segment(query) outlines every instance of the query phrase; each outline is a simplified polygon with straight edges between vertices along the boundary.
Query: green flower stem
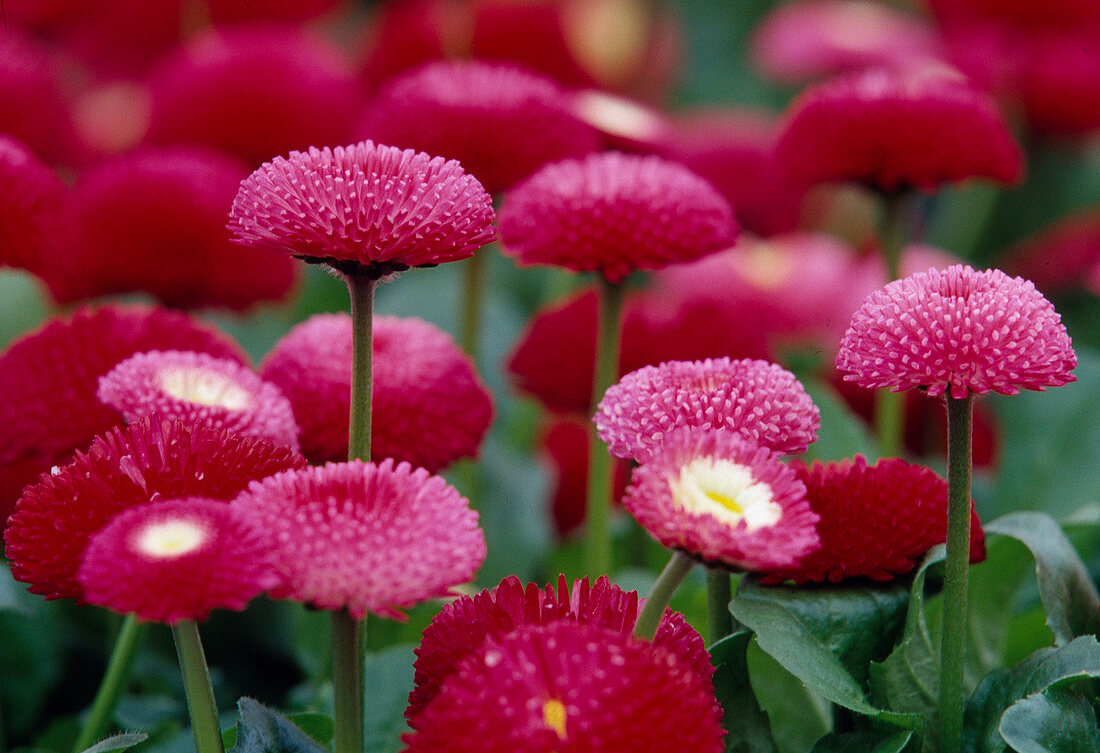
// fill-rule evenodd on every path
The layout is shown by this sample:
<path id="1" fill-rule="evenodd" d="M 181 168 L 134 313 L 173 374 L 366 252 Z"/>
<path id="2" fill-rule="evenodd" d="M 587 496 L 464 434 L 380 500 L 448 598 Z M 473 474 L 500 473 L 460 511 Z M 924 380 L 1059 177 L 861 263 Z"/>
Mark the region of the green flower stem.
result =
<path id="1" fill-rule="evenodd" d="M 730 572 L 721 568 L 713 567 L 708 567 L 706 571 L 707 595 L 707 642 L 712 645 L 733 632 L 733 619 L 729 607 L 732 595 L 731 590 Z"/>
<path id="2" fill-rule="evenodd" d="M 676 550 L 654 583 L 638 616 L 634 631 L 635 636 L 649 640 L 653 639 L 659 622 L 675 591 L 687 576 L 697 562 L 688 555 Z"/>
<path id="3" fill-rule="evenodd" d="M 352 342 L 353 354 L 350 415 L 349 426 L 349 460 L 359 459 L 370 461 L 372 404 L 373 305 L 374 291 L 378 281 L 364 276 L 347 275 L 346 279 L 349 289 L 353 337 Z"/>
<path id="4" fill-rule="evenodd" d="M 610 515 L 612 486 L 612 460 L 603 441 L 597 437 L 594 424 L 590 424 L 590 461 L 587 491 L 586 528 L 586 569 L 595 576 L 611 573 L 611 557 Z M 591 404 L 594 410 L 606 391 L 617 380 L 620 348 L 620 327 L 625 285 L 610 282 L 598 274 L 600 290 L 600 310 L 596 357 Z"/>
<path id="5" fill-rule="evenodd" d="M 126 686 L 137 654 L 147 630 L 147 624 L 140 621 L 133 615 L 127 615 L 122 622 L 105 674 L 94 700 L 91 710 L 73 747 L 74 753 L 78 753 L 90 747 L 105 734 L 110 724 L 115 707 Z"/>
<path id="6" fill-rule="evenodd" d="M 362 700 L 361 696 L 360 623 L 345 610 L 336 610 L 331 613 L 332 628 L 334 704 L 334 720 L 335 726 L 334 753 L 361 753 L 363 740 Z"/>
<path id="7" fill-rule="evenodd" d="M 944 591 L 943 624 L 941 636 L 940 697 L 940 715 L 944 753 L 960 753 L 962 745 L 963 719 L 963 681 L 965 642 L 967 623 L 967 597 L 970 550 L 972 439 L 972 394 L 960 400 L 947 396 L 948 421 L 948 520 Z"/>
<path id="8" fill-rule="evenodd" d="M 463 278 L 462 302 L 460 320 L 460 343 L 463 349 L 477 365 L 480 354 L 480 334 L 482 314 L 482 302 L 486 288 L 488 269 L 487 249 L 481 249 L 463 264 Z"/>
<path id="9" fill-rule="evenodd" d="M 914 201 L 917 197 L 911 192 L 899 192 L 884 195 L 882 218 L 879 231 L 881 252 L 884 258 L 888 283 L 899 278 L 902 251 L 906 245 L 912 222 L 911 215 Z M 905 392 L 896 393 L 880 389 L 876 394 L 875 405 L 875 426 L 881 454 L 887 458 L 901 455 L 904 429 L 904 416 Z"/>
<path id="10" fill-rule="evenodd" d="M 888 389 L 880 389 L 875 392 L 875 420 L 879 451 L 882 457 L 900 457 L 903 448 L 905 392 L 893 392 Z"/>
<path id="11" fill-rule="evenodd" d="M 210 676 L 196 622 L 192 620 L 182 620 L 172 627 L 173 635 L 181 668 L 194 739 L 197 753 L 224 753 L 222 738 Z"/>

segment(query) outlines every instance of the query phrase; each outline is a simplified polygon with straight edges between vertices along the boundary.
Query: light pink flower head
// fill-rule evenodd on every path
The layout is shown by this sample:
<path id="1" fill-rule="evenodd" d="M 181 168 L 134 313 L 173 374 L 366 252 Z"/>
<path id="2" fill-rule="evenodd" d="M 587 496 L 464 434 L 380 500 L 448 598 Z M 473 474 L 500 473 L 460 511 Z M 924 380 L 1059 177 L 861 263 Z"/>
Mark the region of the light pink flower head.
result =
<path id="1" fill-rule="evenodd" d="M 1039 293 L 1031 282 L 994 270 L 977 271 L 968 266 L 958 265 L 942 270 L 934 269 L 895 281 L 870 295 L 854 316 L 841 344 L 836 363 L 847 379 L 869 389 L 890 388 L 894 391 L 921 387 L 934 397 L 947 391 L 955 399 L 991 391 L 1014 395 L 1022 388 L 1039 390 L 1076 381 L 1070 371 L 1078 364 L 1068 334 L 1052 304 Z"/>
<path id="2" fill-rule="evenodd" d="M 731 360 L 727 357 L 700 361 L 669 361 L 657 366 L 648 366 L 626 375 L 605 393 L 594 418 L 600 438 L 608 444 L 612 455 L 646 463 L 660 447 L 666 436 L 676 428 L 721 429 L 736 432 L 779 454 L 802 454 L 815 439 L 820 423 L 819 411 L 794 375 L 776 364 L 754 359 Z"/>
<path id="3" fill-rule="evenodd" d="M 238 243 L 287 253 L 311 262 L 326 263 L 340 270 L 377 277 L 416 266 L 430 266 L 466 258 L 494 239 L 492 199 L 479 182 L 454 161 L 366 141 L 348 146 L 291 152 L 288 157 L 277 157 L 263 165 L 243 181 L 231 208 L 229 226 Z"/>
<path id="4" fill-rule="evenodd" d="M 478 515 L 456 489 L 440 477 L 389 459 L 377 464 L 352 461 L 278 474 L 252 484 L 232 502 L 266 531 L 274 546 L 279 584 L 272 588 L 272 596 L 307 603 L 326 610 L 345 609 L 358 620 L 368 613 L 401 619 L 401 610 L 427 600 L 448 595 L 453 587 L 471 580 L 487 554 L 484 536 L 477 523 Z"/>
<path id="5" fill-rule="evenodd" d="M 705 562 L 747 571 L 758 571 L 793 566 L 820 545 L 815 526 L 819 519 L 807 503 L 805 486 L 775 453 L 734 432 L 680 428 L 670 434 L 656 454 L 635 470 L 622 505 L 665 547 L 681 550 Z"/>
<path id="6" fill-rule="evenodd" d="M 578 271 L 596 271 L 616 283 L 635 270 L 656 270 L 671 263 L 692 260 L 733 245 L 738 229 L 729 205 L 708 182 L 678 164 L 657 157 L 605 152 L 577 160 L 568 160 L 548 165 L 514 188 L 505 198 L 500 219 L 502 238 L 506 252 L 523 264 L 550 264 Z"/>
<path id="7" fill-rule="evenodd" d="M 298 430 L 290 403 L 275 386 L 262 380 L 256 373 L 237 362 L 191 351 L 151 351 L 131 356 L 99 379 L 98 399 L 122 413 L 128 423 L 153 413 L 191 423 L 201 423 L 245 435 L 269 440 L 298 452 Z"/>

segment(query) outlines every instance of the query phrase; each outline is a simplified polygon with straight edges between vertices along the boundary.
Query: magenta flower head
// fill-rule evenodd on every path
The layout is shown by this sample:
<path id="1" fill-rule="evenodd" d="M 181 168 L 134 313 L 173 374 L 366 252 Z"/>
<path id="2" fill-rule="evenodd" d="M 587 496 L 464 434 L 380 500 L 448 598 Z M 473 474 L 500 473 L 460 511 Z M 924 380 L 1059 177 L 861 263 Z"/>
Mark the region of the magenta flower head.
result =
<path id="1" fill-rule="evenodd" d="M 56 172 L 38 158 L 31 150 L 15 139 L 0 135 L 0 264 L 24 269 L 46 276 L 52 272 L 51 265 L 59 263 L 59 253 L 69 240 L 67 233 L 69 191 Z"/>
<path id="2" fill-rule="evenodd" d="M 1021 388 L 1039 390 L 1076 381 L 1070 372 L 1078 363 L 1068 334 L 1052 304 L 1039 293 L 1031 282 L 994 270 L 977 271 L 968 266 L 957 265 L 944 270 L 931 269 L 891 283 L 870 295 L 855 315 L 841 343 L 836 365 L 846 379 L 868 389 L 889 388 L 895 391 L 920 387 L 933 397 L 946 392 L 956 399 L 992 391 L 1004 394 L 1017 394 Z"/>
<path id="3" fill-rule="evenodd" d="M 171 624 L 184 620 L 204 620 L 213 608 L 243 609 L 251 599 L 275 582 L 269 546 L 258 529 L 242 518 L 236 509 L 221 500 L 192 497 L 140 505 L 121 512 L 88 541 L 77 575 L 87 602 L 150 621 Z"/>
<path id="4" fill-rule="evenodd" d="M 231 209 L 229 227 L 240 244 L 288 253 L 311 263 L 326 263 L 341 271 L 377 278 L 415 266 L 430 266 L 466 258 L 494 238 L 492 200 L 481 184 L 455 161 L 365 141 L 351 146 L 295 151 L 266 163 L 243 181 Z"/>
<path id="5" fill-rule="evenodd" d="M 393 79 L 367 107 L 358 129 L 359 136 L 378 142 L 411 148 L 457 160 L 493 194 L 502 191 L 547 163 L 592 152 L 598 148 L 597 133 L 571 113 L 569 97 L 553 80 L 510 64 L 470 61 L 440 61 L 427 64 Z"/>
<path id="6" fill-rule="evenodd" d="M 648 461 L 636 468 L 622 505 L 665 547 L 681 550 L 709 564 L 747 571 L 758 571 L 793 566 L 820 545 L 815 526 L 819 518 L 806 501 L 806 487 L 776 454 L 735 432 L 681 428 L 669 433 L 658 451 Z"/>
<path id="7" fill-rule="evenodd" d="M 433 598 L 448 596 L 454 586 L 470 581 L 486 556 L 486 543 L 475 512 L 457 490 L 440 477 L 388 458 L 380 464 L 351 461 L 281 473 L 254 483 L 232 503 L 265 531 L 274 548 L 279 583 L 271 589 L 271 595 L 331 610 L 345 609 L 357 620 L 369 613 L 399 619 L 403 616 L 400 610 Z"/>
<path id="8" fill-rule="evenodd" d="M 648 366 L 626 375 L 606 392 L 594 417 L 599 437 L 607 443 L 610 454 L 644 463 L 658 451 L 666 435 L 680 427 L 699 429 L 720 429 L 740 433 L 760 445 L 780 454 L 802 454 L 815 439 L 820 423 L 819 411 L 794 375 L 776 364 L 760 360 L 719 358 L 700 361 L 670 361 L 657 366 Z"/>
<path id="9" fill-rule="evenodd" d="M 476 456 L 493 417 L 493 400 L 470 359 L 444 330 L 418 319 L 380 316 L 373 321 L 373 345 L 372 456 L 378 460 L 389 457 L 437 472 L 463 457 Z M 352 324 L 348 314 L 319 314 L 294 327 L 267 355 L 260 370 L 263 378 L 277 386 L 290 401 L 300 424 L 303 453 L 314 463 L 336 462 L 347 457 L 352 363 Z"/>
<path id="10" fill-rule="evenodd" d="M 655 270 L 675 262 L 692 260 L 733 245 L 738 229 L 729 205 L 709 183 L 678 164 L 656 157 L 607 152 L 576 160 L 568 160 L 548 165 L 514 188 L 505 198 L 500 220 L 504 251 L 525 265 L 544 264 L 560 266 L 577 271 L 597 271 L 612 282 L 619 282 L 634 270 Z"/>
<path id="11" fill-rule="evenodd" d="M 724 748 L 720 709 L 710 684 L 668 650 L 641 639 L 588 624 L 560 621 L 545 625 L 525 625 L 484 645 L 460 664 L 419 718 L 418 731 L 404 735 L 408 753 L 554 753 L 565 751 L 612 753 L 680 753 L 720 753 Z"/>
<path id="12" fill-rule="evenodd" d="M 637 592 L 622 590 L 603 575 L 591 586 L 587 578 L 573 582 L 571 590 L 563 574 L 555 588 L 549 584 L 540 589 L 535 583 L 523 584 L 516 576 L 508 576 L 497 586 L 471 596 L 464 596 L 446 605 L 424 631 L 416 662 L 415 683 L 405 715 L 414 729 L 418 727 L 416 718 L 438 693 L 441 686 L 455 671 L 461 661 L 478 650 L 486 641 L 499 639 L 524 625 L 543 624 L 564 620 L 597 626 L 621 635 L 632 634 L 640 603 Z M 666 608 L 653 641 L 676 655 L 684 665 L 692 668 L 708 682 L 714 672 L 701 637 L 679 613 Z"/>
<path id="13" fill-rule="evenodd" d="M 298 452 L 298 430 L 290 403 L 274 385 L 264 381 L 254 372 L 237 362 L 191 351 L 152 351 L 133 356 L 122 362 L 99 380 L 98 399 L 122 413 L 129 423 L 153 413 L 188 423 L 226 429 L 242 435 L 265 439 Z"/>
<path id="14" fill-rule="evenodd" d="M 1059 293 L 1083 286 L 1090 287 L 1094 295 L 1100 295 L 1100 287 L 1091 281 L 1100 273 L 1100 203 L 1084 210 L 1065 217 L 1014 247 L 1007 253 L 1006 270 L 1032 281 L 1045 294 Z"/>
<path id="15" fill-rule="evenodd" d="M 909 188 L 933 192 L 943 185 L 972 178 L 986 178 L 1004 183 L 1017 183 L 1023 175 L 1023 157 L 991 99 L 962 80 L 932 69 L 901 74 L 878 69 L 832 80 L 807 89 L 788 107 L 785 126 L 777 144 L 779 161 L 793 178 L 807 185 L 838 182 L 860 182 L 886 192 Z"/>

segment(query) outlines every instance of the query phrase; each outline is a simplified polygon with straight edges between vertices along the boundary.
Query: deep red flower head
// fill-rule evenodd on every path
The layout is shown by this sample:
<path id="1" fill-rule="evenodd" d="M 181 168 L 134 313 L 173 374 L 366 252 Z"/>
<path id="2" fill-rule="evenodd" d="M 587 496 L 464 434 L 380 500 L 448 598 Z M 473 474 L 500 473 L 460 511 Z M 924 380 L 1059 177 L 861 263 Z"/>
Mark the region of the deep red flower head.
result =
<path id="1" fill-rule="evenodd" d="M 299 451 L 298 429 L 290 402 L 273 384 L 264 381 L 252 370 L 231 359 L 221 359 L 202 353 L 172 350 L 141 353 L 122 361 L 99 380 L 97 395 L 101 401 L 122 413 L 129 423 L 155 412 L 167 418 L 229 430 L 241 435 L 259 438 Z"/>
<path id="2" fill-rule="evenodd" d="M 1014 395 L 1022 388 L 1039 390 L 1072 382 L 1076 379 L 1070 372 L 1078 364 L 1068 334 L 1053 306 L 1027 280 L 1010 277 L 999 270 L 977 271 L 968 266 L 957 265 L 941 271 L 934 269 L 892 282 L 870 296 L 855 314 L 838 352 L 837 368 L 846 373 L 844 378 L 870 389 L 890 387 L 893 391 L 921 387 L 932 397 L 948 391 L 954 399 L 991 391 Z"/>
<path id="3" fill-rule="evenodd" d="M 19 140 L 48 161 L 68 161 L 74 156 L 75 142 L 67 98 L 61 87 L 63 77 L 62 68 L 50 48 L 15 30 L 4 25 L 0 30 L 0 133 Z"/>
<path id="4" fill-rule="evenodd" d="M 805 486 L 775 453 L 732 431 L 683 428 L 672 431 L 652 458 L 635 469 L 623 505 L 647 531 L 667 547 L 686 552 L 708 564 L 755 572 L 794 565 L 820 545 L 815 528 L 819 516 L 807 504 Z"/>
<path id="5" fill-rule="evenodd" d="M 1036 132 L 1048 135 L 1077 137 L 1093 135 L 1100 131 L 1100 55 L 1096 55 L 1096 40 L 1100 38 L 1100 10 L 1090 24 L 1069 30 L 1034 34 L 1029 30 L 1021 34 L 1025 38 L 1026 60 L 1019 70 L 1019 95 L 1030 127 Z"/>
<path id="6" fill-rule="evenodd" d="M 246 23 L 260 21 L 269 21 L 295 23 L 307 21 L 332 13 L 336 9 L 349 5 L 348 0 L 250 0 L 246 3 L 239 0 L 205 0 L 212 21 L 217 24 Z"/>
<path id="7" fill-rule="evenodd" d="M 1064 218 L 1017 245 L 1006 256 L 1006 271 L 1032 281 L 1038 289 L 1048 295 L 1089 285 L 1089 277 L 1095 270 L 1100 271 L 1100 206 L 1095 206 Z M 1100 287 L 1093 289 L 1094 294 L 1100 295 Z"/>
<path id="8" fill-rule="evenodd" d="M 973 178 L 986 178 L 1004 183 L 1017 183 L 1023 174 L 1023 157 L 991 99 L 959 78 L 932 69 L 902 74 L 876 70 L 832 80 L 807 89 L 789 106 L 777 149 L 780 162 L 793 178 L 806 185 L 840 182 L 860 182 L 884 191 L 912 188 L 933 192 L 945 184 Z"/>
<path id="9" fill-rule="evenodd" d="M 229 227 L 240 244 L 287 253 L 312 262 L 322 262 L 377 277 L 416 266 L 428 266 L 467 258 L 494 238 L 492 199 L 479 182 L 455 161 L 367 141 L 347 146 L 294 152 L 266 163 L 242 182 L 230 214 Z"/>
<path id="10" fill-rule="evenodd" d="M 476 455 L 493 417 L 493 401 L 470 360 L 445 331 L 419 319 L 379 316 L 373 320 L 373 346 L 372 456 L 379 460 L 389 457 L 438 472 L 460 458 Z M 346 314 L 318 314 L 293 328 L 267 355 L 260 370 L 264 379 L 278 386 L 290 401 L 301 428 L 302 451 L 314 464 L 347 458 L 351 379 L 352 338 L 350 317 Z"/>
<path id="11" fill-rule="evenodd" d="M 615 283 L 636 269 L 655 270 L 675 262 L 689 261 L 733 245 L 738 228 L 728 203 L 707 182 L 680 165 L 654 156 L 643 157 L 606 151 L 580 160 L 568 160 L 548 165 L 507 193 L 500 217 L 501 232 L 506 252 L 522 264 L 551 264 L 578 271 L 597 271 Z"/>
<path id="12" fill-rule="evenodd" d="M 16 475 L 5 483 L 15 495 L 0 497 L 0 519 L 6 518 L 23 485 L 35 480 L 40 472 L 68 461 L 76 450 L 86 448 L 97 435 L 123 423 L 123 416 L 97 399 L 98 378 L 132 354 L 155 349 L 194 350 L 244 363 L 247 354 L 227 335 L 186 315 L 145 306 L 109 305 L 97 309 L 81 308 L 70 319 L 56 318 L 13 342 L 0 357 L 0 448 L 0 470 Z"/>
<path id="13" fill-rule="evenodd" d="M 666 436 L 679 427 L 698 429 L 720 429 L 738 433 L 779 454 L 802 454 L 816 438 L 820 422 L 820 412 L 793 373 L 773 363 L 749 359 L 732 360 L 727 357 L 700 361 L 671 361 L 637 370 L 626 375 L 606 391 L 594 417 L 599 437 L 607 443 L 610 454 L 645 463 L 659 450 Z"/>
<path id="14" fill-rule="evenodd" d="M 98 79 L 136 78 L 144 75 L 150 66 L 180 43 L 184 33 L 185 0 L 150 0 L 136 4 L 130 0 L 96 0 L 96 2 L 76 2 L 53 31 L 67 50 L 87 65 Z"/>
<path id="15" fill-rule="evenodd" d="M 68 241 L 68 211 L 69 191 L 56 172 L 39 159 L 32 151 L 15 139 L 0 135 L 0 264 L 24 269 L 40 274 L 49 274 L 51 262 L 56 263 L 59 251 Z"/>
<path id="16" fill-rule="evenodd" d="M 271 595 L 331 610 L 345 609 L 358 620 L 370 613 L 401 620 L 401 610 L 451 593 L 453 587 L 471 580 L 487 554 L 485 540 L 469 502 L 442 478 L 388 458 L 380 464 L 353 461 L 284 472 L 251 485 L 232 502 L 274 542 L 278 584 L 271 589 Z"/>
<path id="17" fill-rule="evenodd" d="M 151 79 L 152 109 L 149 138 L 158 144 L 197 143 L 212 146 L 241 157 L 252 167 L 293 149 L 305 149 L 314 144 L 347 143 L 361 103 L 351 69 L 334 45 L 295 27 L 257 26 L 214 30 L 193 38 L 165 61 Z"/>
<path id="18" fill-rule="evenodd" d="M 420 714 L 417 731 L 403 736 L 409 753 L 592 753 L 674 753 L 719 753 L 724 749 L 721 713 L 710 684 L 668 650 L 641 639 L 588 624 L 560 621 L 545 625 L 525 625 L 497 639 L 491 639 L 464 660 L 444 684 L 435 700 Z"/>
<path id="19" fill-rule="evenodd" d="M 513 65 L 472 61 L 431 62 L 391 81 L 367 107 L 356 131 L 359 137 L 455 159 L 491 193 L 501 192 L 547 163 L 596 151 L 598 141 L 595 132 L 571 113 L 569 96 L 552 80 Z"/>
<path id="20" fill-rule="evenodd" d="M 822 547 L 809 554 L 798 565 L 771 570 L 762 579 L 763 583 L 840 581 L 848 578 L 865 577 L 884 582 L 909 572 L 931 547 L 946 542 L 948 484 L 930 469 L 895 458 L 885 458 L 870 466 L 862 455 L 851 460 L 825 463 L 816 460 L 811 467 L 798 461 L 793 465 L 799 478 L 806 486 L 810 506 L 820 517 L 817 528 Z M 985 560 L 984 535 L 976 512 L 971 503 L 971 563 Z"/>
<path id="21" fill-rule="evenodd" d="M 1051 0 L 1047 2 L 1040 0 L 928 0 L 928 5 L 942 25 L 952 26 L 956 24 L 1001 23 L 1034 30 L 1046 27 L 1068 29 L 1100 20 L 1100 7 L 1092 0 Z"/>
<path id="22" fill-rule="evenodd" d="M 83 591 L 76 579 L 78 566 L 89 539 L 120 511 L 164 498 L 198 496 L 229 500 L 250 482 L 283 470 L 305 466 L 305 459 L 282 446 L 199 425 L 188 425 L 154 415 L 96 438 L 86 453 L 78 452 L 73 462 L 41 477 L 38 483 L 27 487 L 9 520 L 5 534 L 6 555 L 11 562 L 13 578 L 30 584 L 29 590 L 50 599 L 63 598 L 83 599 Z"/>
<path id="23" fill-rule="evenodd" d="M 192 497 L 144 504 L 122 511 L 88 541 L 77 575 L 88 603 L 110 608 L 116 612 L 133 614 L 144 620 L 170 624 L 185 620 L 204 620 L 213 608 L 243 609 L 249 601 L 275 582 L 270 546 L 261 533 L 223 500 Z"/>
<path id="24" fill-rule="evenodd" d="M 543 624 L 564 620 L 597 626 L 622 635 L 632 634 L 640 603 L 637 592 L 623 590 L 602 576 L 591 586 L 586 578 L 574 581 L 571 589 L 565 575 L 560 575 L 556 588 L 550 583 L 541 588 L 535 583 L 523 584 L 516 576 L 508 576 L 497 586 L 471 596 L 464 596 L 446 605 L 425 630 L 417 654 L 414 690 L 410 694 L 406 717 L 414 729 L 418 728 L 416 718 L 429 704 L 463 659 L 477 651 L 486 641 L 499 639 L 524 625 Z M 669 650 L 708 682 L 713 672 L 702 638 L 678 613 L 666 608 L 653 642 Z"/>
<path id="25" fill-rule="evenodd" d="M 231 244 L 224 217 L 247 170 L 238 160 L 203 148 L 175 147 L 139 151 L 106 160 L 84 174 L 74 190 L 74 220 L 80 240 L 65 257 L 65 267 L 47 278 L 56 299 L 66 302 L 107 294 L 146 290 L 168 306 L 187 308 L 222 306 L 242 311 L 259 301 L 285 298 L 295 284 L 296 268 L 292 260 Z"/>

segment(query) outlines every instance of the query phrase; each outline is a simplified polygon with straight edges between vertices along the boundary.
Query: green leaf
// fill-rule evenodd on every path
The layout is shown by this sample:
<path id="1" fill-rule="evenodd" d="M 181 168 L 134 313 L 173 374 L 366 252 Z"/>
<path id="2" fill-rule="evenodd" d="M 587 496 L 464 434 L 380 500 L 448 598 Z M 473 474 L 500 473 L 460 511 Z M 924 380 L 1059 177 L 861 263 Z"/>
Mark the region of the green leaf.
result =
<path id="1" fill-rule="evenodd" d="M 1002 716 L 998 730 L 1003 739 L 1018 753 L 1094 753 L 1100 750 L 1100 727 L 1097 722 L 1096 710 L 1085 695 L 1071 688 L 1056 689 L 1033 694 L 1009 707 Z"/>
<path id="2" fill-rule="evenodd" d="M 1055 637 L 1056 645 L 1064 645 L 1078 635 L 1095 634 L 1100 628 L 1100 597 L 1087 569 L 1071 543 L 1057 523 L 1047 514 L 1036 512 L 1018 512 L 1003 516 L 985 526 L 986 534 L 998 534 L 1015 538 L 1029 548 L 1035 558 L 1040 597 L 1047 614 L 1047 623 Z"/>
<path id="3" fill-rule="evenodd" d="M 711 660 L 715 667 L 713 681 L 716 695 L 724 710 L 723 724 L 728 732 L 725 742 L 725 753 L 776 753 L 776 748 L 767 714 L 761 710 L 749 681 L 746 652 L 753 633 L 749 631 L 740 631 L 725 637 L 710 648 Z"/>
<path id="4" fill-rule="evenodd" d="M 31 614 L 31 610 L 26 605 L 21 595 L 23 589 L 14 579 L 11 574 L 10 568 L 4 563 L 0 568 L 0 611 L 17 612 L 27 615 Z"/>
<path id="5" fill-rule="evenodd" d="M 107 738 L 86 749 L 82 753 L 110 753 L 114 751 L 127 749 L 145 741 L 150 736 L 141 732 L 129 732 L 118 734 Z"/>
<path id="6" fill-rule="evenodd" d="M 392 753 L 403 748 L 400 742 L 401 734 L 408 730 L 404 714 L 413 685 L 415 648 L 412 644 L 403 644 L 390 647 L 367 655 L 364 673 L 364 711 L 365 743 L 364 750 L 368 753 Z"/>
<path id="7" fill-rule="evenodd" d="M 235 744 L 231 750 L 235 753 L 327 753 L 327 748 L 312 738 L 280 713 L 248 698 L 242 698 L 237 702 L 241 717 L 238 723 Z"/>
<path id="8" fill-rule="evenodd" d="M 797 678 L 785 669 L 772 657 L 766 653 L 753 641 L 749 646 L 746 657 L 753 690 L 760 706 L 769 718 L 773 738 L 780 753 L 806 753 L 815 741 L 831 729 L 833 721 L 833 704 L 811 691 Z"/>
<path id="9" fill-rule="evenodd" d="M 838 734 L 829 734 L 817 741 L 809 753 L 849 753 L 856 751 L 863 753 L 902 753 L 913 739 L 914 734 L 913 730 L 862 730 Z"/>

